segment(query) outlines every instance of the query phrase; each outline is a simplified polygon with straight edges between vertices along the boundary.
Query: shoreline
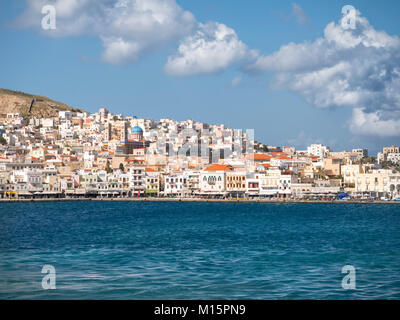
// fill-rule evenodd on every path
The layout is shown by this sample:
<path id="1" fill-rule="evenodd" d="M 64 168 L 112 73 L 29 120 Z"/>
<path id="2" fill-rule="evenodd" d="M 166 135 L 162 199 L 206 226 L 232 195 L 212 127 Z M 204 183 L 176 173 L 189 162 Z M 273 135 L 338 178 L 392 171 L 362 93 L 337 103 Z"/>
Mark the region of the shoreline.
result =
<path id="1" fill-rule="evenodd" d="M 380 200 L 370 201 L 344 200 L 285 200 L 245 199 L 206 199 L 184 198 L 113 198 L 102 198 L 104 199 L 96 198 L 48 198 L 46 199 L 0 199 L 0 203 L 27 202 L 84 202 L 88 201 L 101 202 L 157 202 L 205 202 L 230 203 L 264 203 L 285 204 L 289 203 L 298 204 L 304 203 L 323 204 L 396 204 L 400 204 L 400 201 L 384 201 Z"/>

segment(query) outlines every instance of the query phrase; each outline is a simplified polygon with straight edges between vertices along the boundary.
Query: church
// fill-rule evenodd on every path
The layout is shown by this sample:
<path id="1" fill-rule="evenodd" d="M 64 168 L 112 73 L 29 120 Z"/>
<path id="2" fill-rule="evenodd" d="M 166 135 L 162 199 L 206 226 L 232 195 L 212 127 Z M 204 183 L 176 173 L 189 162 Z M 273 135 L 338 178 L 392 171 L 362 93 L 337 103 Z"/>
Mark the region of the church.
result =
<path id="1" fill-rule="evenodd" d="M 124 145 L 125 153 L 126 154 L 133 154 L 133 150 L 138 149 L 148 148 L 150 144 L 149 141 L 144 140 L 143 137 L 143 131 L 141 127 L 137 126 L 136 126 L 131 129 L 131 133 L 130 133 L 129 137 L 130 138 L 120 142 Z"/>

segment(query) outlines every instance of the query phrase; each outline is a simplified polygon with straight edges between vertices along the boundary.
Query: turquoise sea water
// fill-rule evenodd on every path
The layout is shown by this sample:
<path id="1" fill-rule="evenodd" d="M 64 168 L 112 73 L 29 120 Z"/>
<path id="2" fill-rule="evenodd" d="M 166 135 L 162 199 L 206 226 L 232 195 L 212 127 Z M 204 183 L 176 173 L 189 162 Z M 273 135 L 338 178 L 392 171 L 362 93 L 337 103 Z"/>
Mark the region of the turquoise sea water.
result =
<path id="1" fill-rule="evenodd" d="M 20 203 L 0 203 L 0 299 L 258 299 L 400 299 L 400 205 L 332 204 L 201 203 L 123 202 L 89 202 Z M 42 290 L 42 267 L 47 264 L 53 265 L 56 270 L 56 290 Z M 344 265 L 353 265 L 356 269 L 356 290 L 344 290 L 341 285 L 344 275 L 340 272 Z"/>

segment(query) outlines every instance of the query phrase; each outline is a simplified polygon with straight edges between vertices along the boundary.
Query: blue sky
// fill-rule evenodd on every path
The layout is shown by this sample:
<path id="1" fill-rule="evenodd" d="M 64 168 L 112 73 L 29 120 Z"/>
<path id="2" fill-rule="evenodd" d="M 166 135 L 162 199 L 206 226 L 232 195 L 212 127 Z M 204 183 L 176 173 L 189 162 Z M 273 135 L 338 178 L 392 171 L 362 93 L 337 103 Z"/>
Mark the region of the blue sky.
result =
<path id="1" fill-rule="evenodd" d="M 107 26 L 97 27 L 89 26 L 93 31 L 80 30 L 51 37 L 38 27 L 42 15 L 29 8 L 29 3 L 24 1 L 2 1 L 0 5 L 0 36 L 3 45 L 0 51 L 1 68 L 0 87 L 49 96 L 56 100 L 94 112 L 104 105 L 115 113 L 155 119 L 168 117 L 180 120 L 191 119 L 216 124 L 223 123 L 233 128 L 254 129 L 257 140 L 272 145 L 296 145 L 299 149 L 313 142 L 325 143 L 338 151 L 355 147 L 365 147 L 375 154 L 383 145 L 399 144 L 399 131 L 395 128 L 379 135 L 380 128 L 400 125 L 398 104 L 384 94 L 379 95 L 383 100 L 378 102 L 358 97 L 357 104 L 362 100 L 365 113 L 353 114 L 360 106 L 352 102 L 330 104 L 331 96 L 322 102 L 318 93 L 309 94 L 309 88 L 293 89 L 293 80 L 286 80 L 284 85 L 276 86 L 276 76 L 281 74 L 280 65 L 272 66 L 270 61 L 280 61 L 280 48 L 292 42 L 298 44 L 306 43 L 311 44 L 318 38 L 324 37 L 324 30 L 330 22 L 340 23 L 342 6 L 350 4 L 360 11 L 374 29 L 384 31 L 396 43 L 395 35 L 400 35 L 400 23 L 397 18 L 400 11 L 400 1 L 354 1 L 350 3 L 342 1 L 274 1 L 182 0 L 177 2 L 177 7 L 194 15 L 189 22 L 180 22 L 184 29 L 187 23 L 195 30 L 182 35 L 174 29 L 170 39 L 161 45 L 156 33 L 153 42 L 144 39 L 146 48 L 140 52 L 139 58 L 130 56 L 120 64 L 104 56 L 108 46 L 103 41 Z M 211 71 L 200 66 L 195 70 L 166 72 L 166 65 L 169 57 L 177 57 L 177 47 L 195 34 L 209 22 L 214 22 L 234 30 L 237 46 L 229 63 L 221 67 L 208 66 Z M 399 66 L 397 53 L 391 53 L 382 64 L 393 70 Z M 374 111 L 380 118 L 371 124 L 378 125 L 376 129 L 368 130 L 367 124 L 356 122 L 355 116 L 373 120 Z M 259 72 L 249 72 L 246 68 L 250 56 L 260 62 L 257 66 Z M 287 68 L 289 77 L 306 76 L 304 72 L 285 66 L 285 60 L 281 68 Z M 57 31 L 63 32 L 64 23 L 74 24 L 75 15 L 66 20 L 57 21 Z M 360 59 L 354 62 L 365 66 L 370 51 L 363 50 Z M 294 10 L 295 6 L 301 10 L 302 18 Z M 313 65 L 309 72 L 322 69 Z M 271 55 L 277 52 L 277 60 L 271 60 Z M 91 15 L 90 7 L 81 8 Z M 257 57 L 252 56 L 251 50 L 255 50 Z M 399 84 L 390 82 L 390 88 Z M 351 84 L 359 79 L 350 78 Z M 396 114 L 395 119 L 391 121 L 391 114 Z M 17 19 L 24 13 L 23 21 Z M 390 104 L 381 110 L 379 106 Z M 144 35 L 151 39 L 152 33 Z M 235 78 L 237 83 L 232 85 Z"/>

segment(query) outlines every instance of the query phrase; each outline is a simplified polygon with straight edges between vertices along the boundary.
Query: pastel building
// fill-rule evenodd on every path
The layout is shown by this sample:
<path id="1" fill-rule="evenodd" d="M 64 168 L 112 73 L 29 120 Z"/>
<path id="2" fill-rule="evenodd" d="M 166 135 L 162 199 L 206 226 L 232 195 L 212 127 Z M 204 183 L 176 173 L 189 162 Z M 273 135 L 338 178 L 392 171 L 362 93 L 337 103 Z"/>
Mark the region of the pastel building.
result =
<path id="1" fill-rule="evenodd" d="M 222 196 L 226 194 L 226 177 L 227 173 L 233 171 L 234 169 L 231 165 L 225 165 L 215 164 L 210 166 L 201 172 L 200 177 L 199 183 L 201 195 L 205 195 Z"/>
<path id="2" fill-rule="evenodd" d="M 378 197 L 387 196 L 392 198 L 400 195 L 400 175 L 398 172 L 397 174 L 386 172 L 373 172 L 371 173 L 366 173 L 357 175 L 355 182 L 355 190 L 357 193 L 368 194 Z"/>

